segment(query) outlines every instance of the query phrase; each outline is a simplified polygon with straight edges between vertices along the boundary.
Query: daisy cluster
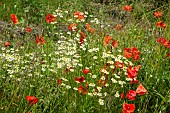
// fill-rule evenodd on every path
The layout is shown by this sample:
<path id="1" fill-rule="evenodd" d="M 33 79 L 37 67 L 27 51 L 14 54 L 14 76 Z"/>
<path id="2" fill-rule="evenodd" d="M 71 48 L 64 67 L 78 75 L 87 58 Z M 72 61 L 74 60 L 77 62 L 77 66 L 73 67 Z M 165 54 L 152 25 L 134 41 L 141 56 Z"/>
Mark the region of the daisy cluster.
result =
<path id="1" fill-rule="evenodd" d="M 3 76 L 4 78 L 9 77 L 15 79 L 19 81 L 23 78 L 35 75 L 40 75 L 38 71 L 38 68 L 40 68 L 41 60 L 41 58 L 37 58 L 36 53 L 29 53 L 21 54 L 21 52 L 26 48 L 22 47 L 18 49 L 19 48 L 5 48 L 3 47 L 1 48 L 2 54 L 0 54 L 1 66 L 2 66 L 1 73 L 4 74 L 6 73 L 6 77 L 5 75 Z M 41 68 L 43 72 L 45 66 Z"/>
<path id="2" fill-rule="evenodd" d="M 66 40 L 69 39 L 64 36 L 61 36 L 61 39 L 63 40 L 56 41 L 58 42 L 54 44 L 55 48 L 54 55 L 51 56 L 55 56 L 51 58 L 51 61 L 52 63 L 50 67 L 50 70 L 54 70 L 66 68 L 75 67 L 80 64 L 81 59 L 79 54 L 77 54 L 77 45 L 75 40 L 72 39 Z"/>

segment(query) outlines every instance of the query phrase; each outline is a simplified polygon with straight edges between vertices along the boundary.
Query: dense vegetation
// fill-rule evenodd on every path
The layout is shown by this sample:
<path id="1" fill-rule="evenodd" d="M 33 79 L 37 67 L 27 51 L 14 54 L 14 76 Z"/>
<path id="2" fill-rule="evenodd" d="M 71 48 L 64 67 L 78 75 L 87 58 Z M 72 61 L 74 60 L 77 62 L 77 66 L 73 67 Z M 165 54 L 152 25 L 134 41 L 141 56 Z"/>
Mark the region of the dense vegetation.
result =
<path id="1" fill-rule="evenodd" d="M 87 113 L 91 112 L 108 113 L 169 113 L 170 111 L 170 33 L 170 10 L 168 1 L 150 0 L 128 0 L 75 0 L 2 0 L 0 3 L 0 21 L 7 23 L 7 27 L 4 23 L 0 25 L 0 113 Z M 19 28 L 23 32 L 15 31 Z"/>

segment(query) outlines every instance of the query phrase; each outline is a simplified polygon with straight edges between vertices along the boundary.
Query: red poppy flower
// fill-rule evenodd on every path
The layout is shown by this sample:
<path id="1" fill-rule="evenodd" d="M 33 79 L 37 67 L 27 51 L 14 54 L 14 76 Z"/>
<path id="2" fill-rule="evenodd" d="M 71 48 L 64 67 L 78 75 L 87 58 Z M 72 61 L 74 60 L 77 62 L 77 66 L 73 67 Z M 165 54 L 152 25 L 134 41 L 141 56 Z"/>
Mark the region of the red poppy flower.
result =
<path id="1" fill-rule="evenodd" d="M 26 100 L 30 103 L 31 106 L 37 103 L 38 102 L 38 98 L 34 96 L 26 96 Z"/>
<path id="2" fill-rule="evenodd" d="M 83 93 L 81 92 L 85 89 L 84 88 L 83 86 L 79 86 L 78 88 L 78 92 L 81 93 Z"/>
<path id="3" fill-rule="evenodd" d="M 162 12 L 158 11 L 156 12 L 154 12 L 154 16 L 157 18 L 162 17 L 163 13 L 162 15 Z"/>
<path id="4" fill-rule="evenodd" d="M 131 12 L 132 12 L 132 6 L 126 5 L 122 8 L 126 11 Z"/>
<path id="5" fill-rule="evenodd" d="M 85 80 L 84 76 L 80 76 L 82 77 L 75 77 L 75 81 L 79 83 L 85 82 L 83 81 Z"/>
<path id="6" fill-rule="evenodd" d="M 159 37 L 161 38 L 157 38 L 156 41 L 163 45 L 166 43 L 166 39 L 163 37 Z"/>
<path id="7" fill-rule="evenodd" d="M 112 40 L 112 47 L 116 47 L 114 48 L 118 47 L 118 41 L 116 40 Z"/>
<path id="8" fill-rule="evenodd" d="M 136 47 L 132 47 L 131 51 L 132 55 L 132 59 L 135 60 L 139 60 L 140 56 L 140 53 Z"/>
<path id="9" fill-rule="evenodd" d="M 133 55 L 132 58 L 134 60 L 139 60 L 140 58 L 140 56 L 138 55 Z"/>
<path id="10" fill-rule="evenodd" d="M 11 14 L 10 17 L 12 21 L 14 24 L 18 24 L 18 20 L 16 15 L 15 14 Z"/>
<path id="11" fill-rule="evenodd" d="M 135 100 L 136 96 L 136 91 L 132 90 L 129 90 L 126 95 L 126 98 L 130 100 Z"/>
<path id="12" fill-rule="evenodd" d="M 90 24 L 86 24 L 86 30 L 92 33 L 93 35 L 95 31 L 95 30 L 89 26 L 92 26 Z"/>
<path id="13" fill-rule="evenodd" d="M 62 83 L 62 79 L 58 79 L 57 81 L 58 85 L 61 85 Z"/>
<path id="14" fill-rule="evenodd" d="M 80 32 L 80 45 L 84 44 L 84 40 L 86 36 L 83 32 Z"/>
<path id="15" fill-rule="evenodd" d="M 104 37 L 104 45 L 106 45 L 107 46 L 111 40 L 112 38 L 112 37 L 107 35 L 107 36 Z"/>
<path id="16" fill-rule="evenodd" d="M 170 48 L 170 40 L 167 40 L 164 44 L 164 45 L 166 48 Z"/>
<path id="17" fill-rule="evenodd" d="M 74 17 L 76 17 L 76 19 L 80 19 L 80 20 L 84 19 L 84 13 L 82 12 L 77 11 L 74 13 Z"/>
<path id="18" fill-rule="evenodd" d="M 134 60 L 139 60 L 140 56 L 140 53 L 136 47 L 131 47 L 133 48 L 124 48 L 124 57 L 128 58 L 132 58 Z"/>
<path id="19" fill-rule="evenodd" d="M 26 32 L 32 32 L 32 31 L 31 27 L 27 27 L 26 30 Z"/>
<path id="20" fill-rule="evenodd" d="M 51 14 L 47 14 L 46 17 L 46 22 L 50 24 L 50 23 L 55 21 L 56 17 L 53 17 L 55 16 Z"/>
<path id="21" fill-rule="evenodd" d="M 88 92 L 88 88 L 84 88 L 83 86 L 79 86 L 78 88 L 78 92 L 81 94 L 87 94 Z"/>
<path id="22" fill-rule="evenodd" d="M 45 44 L 47 42 L 43 39 L 45 38 L 43 37 L 36 36 L 36 43 L 37 45 L 41 44 Z"/>
<path id="23" fill-rule="evenodd" d="M 115 28 L 117 30 L 121 30 L 122 29 L 122 25 L 121 24 L 117 24 Z"/>
<path id="24" fill-rule="evenodd" d="M 90 28 L 91 25 L 90 24 L 86 24 L 86 29 Z"/>
<path id="25" fill-rule="evenodd" d="M 136 47 L 132 47 L 131 52 L 132 50 L 132 54 L 140 54 L 140 53 Z"/>
<path id="26" fill-rule="evenodd" d="M 87 30 L 93 34 L 94 34 L 95 30 L 92 28 L 90 26 Z"/>
<path id="27" fill-rule="evenodd" d="M 156 26 L 158 27 L 162 27 L 164 30 L 166 28 L 166 24 L 164 22 L 160 21 L 161 22 L 156 22 Z"/>
<path id="28" fill-rule="evenodd" d="M 80 37 L 85 38 L 86 37 L 85 33 L 81 32 L 80 33 Z"/>
<path id="29" fill-rule="evenodd" d="M 168 48 L 170 48 L 170 40 L 167 40 L 163 37 L 159 37 L 161 38 L 157 38 L 156 41 Z"/>
<path id="30" fill-rule="evenodd" d="M 132 67 L 128 68 L 127 69 L 127 73 L 128 73 L 127 77 L 130 78 L 135 79 L 133 78 L 137 77 L 137 73 L 138 71 L 137 70 L 132 68 Z"/>
<path id="31" fill-rule="evenodd" d="M 83 93 L 84 94 L 88 94 L 88 89 L 85 89 Z"/>
<path id="32" fill-rule="evenodd" d="M 42 44 L 45 44 L 46 42 L 44 39 L 44 37 L 41 37 L 40 40 Z"/>
<path id="33" fill-rule="evenodd" d="M 155 26 L 156 25 L 158 27 L 159 27 L 161 22 L 156 22 Z"/>
<path id="34" fill-rule="evenodd" d="M 131 50 L 130 48 L 124 48 L 124 57 L 129 58 L 131 58 L 132 55 Z"/>
<path id="35" fill-rule="evenodd" d="M 135 109 L 135 104 L 129 104 L 125 103 L 123 104 L 123 108 L 122 112 L 125 113 L 133 113 Z"/>
<path id="36" fill-rule="evenodd" d="M 82 37 L 80 37 L 80 45 L 84 44 L 84 38 Z"/>
<path id="37" fill-rule="evenodd" d="M 70 24 L 68 27 L 68 30 L 71 31 L 76 31 L 77 29 L 76 24 L 72 23 L 74 24 Z"/>
<path id="38" fill-rule="evenodd" d="M 161 22 L 160 24 L 160 28 L 161 27 L 165 29 L 166 28 L 166 24 L 163 22 Z"/>
<path id="39" fill-rule="evenodd" d="M 124 99 L 124 93 L 121 93 L 120 96 L 121 99 Z"/>
<path id="40" fill-rule="evenodd" d="M 88 69 L 84 69 L 81 71 L 85 74 L 91 73 L 90 72 L 90 70 Z"/>
<path id="41" fill-rule="evenodd" d="M 137 87 L 136 92 L 138 95 L 142 95 L 146 94 L 147 91 L 142 84 L 141 84 Z"/>
<path id="42" fill-rule="evenodd" d="M 10 42 L 5 42 L 4 45 L 4 47 L 11 46 Z"/>

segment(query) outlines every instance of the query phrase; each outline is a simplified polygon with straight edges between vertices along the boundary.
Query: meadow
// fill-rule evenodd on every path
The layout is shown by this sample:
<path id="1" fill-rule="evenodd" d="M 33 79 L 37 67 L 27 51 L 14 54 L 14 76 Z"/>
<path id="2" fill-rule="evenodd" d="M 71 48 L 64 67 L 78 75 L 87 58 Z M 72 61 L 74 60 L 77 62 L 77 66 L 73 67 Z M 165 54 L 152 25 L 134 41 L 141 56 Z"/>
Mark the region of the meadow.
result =
<path id="1" fill-rule="evenodd" d="M 170 111 L 170 21 L 170 3 L 165 0 L 162 1 L 156 0 L 103 0 L 16 0 L 1 0 L 0 3 L 0 90 L 0 113 L 169 113 Z"/>

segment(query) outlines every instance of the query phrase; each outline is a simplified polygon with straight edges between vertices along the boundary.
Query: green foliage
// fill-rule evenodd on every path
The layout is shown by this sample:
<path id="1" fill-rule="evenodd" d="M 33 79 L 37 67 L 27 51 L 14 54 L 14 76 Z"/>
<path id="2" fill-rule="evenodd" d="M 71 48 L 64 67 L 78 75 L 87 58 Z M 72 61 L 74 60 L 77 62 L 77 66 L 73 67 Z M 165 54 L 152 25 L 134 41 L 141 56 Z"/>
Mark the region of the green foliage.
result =
<path id="1" fill-rule="evenodd" d="M 164 37 L 168 40 L 170 40 L 169 14 L 170 15 L 169 3 L 165 0 L 161 3 L 156 0 L 137 1 L 133 0 L 128 1 L 118 0 L 66 0 L 3 0 L 0 6 L 0 17 L 2 21 L 11 22 L 10 14 L 16 14 L 20 23 L 13 26 L 18 26 L 24 29 L 28 26 L 32 28 L 38 27 L 42 34 L 40 34 L 40 44 L 36 44 L 36 36 L 31 35 L 31 33 L 26 33 L 21 37 L 18 36 L 11 38 L 10 35 L 0 36 L 0 113 L 26 113 L 30 112 L 35 113 L 96 113 L 117 113 L 122 112 L 122 106 L 124 102 L 131 103 L 135 103 L 135 113 L 150 113 L 169 112 L 170 100 L 170 65 L 169 67 L 170 59 L 166 56 L 170 52 L 168 48 L 157 42 L 156 39 L 160 37 Z M 138 85 L 134 84 L 130 84 L 127 80 L 127 67 L 133 66 L 142 65 L 138 72 L 137 78 L 149 92 L 142 96 L 137 95 L 134 101 L 128 100 L 125 93 L 129 90 L 136 90 Z M 140 59 L 136 61 L 131 58 L 123 58 L 124 48 L 131 48 L 136 47 L 140 53 Z M 111 47 L 111 41 L 106 47 L 103 40 L 106 35 L 110 36 L 114 39 L 118 41 L 118 47 Z M 31 107 L 25 97 L 29 95 L 38 97 L 38 102 Z M 82 12 L 86 15 L 84 21 L 78 21 L 74 15 L 75 10 Z M 46 22 L 45 18 L 47 14 L 53 14 L 56 18 L 54 22 L 50 24 Z M 167 25 L 166 29 L 161 28 L 154 26 L 157 21 L 163 21 Z M 86 33 L 85 43 L 80 47 L 80 32 Z M 163 11 L 163 18 L 155 18 L 152 14 L 156 11 Z M 126 68 L 111 67 L 110 65 L 116 66 L 115 61 L 123 62 Z M 133 12 L 127 12 L 121 8 L 126 5 L 132 5 Z M 78 30 L 72 31 L 68 31 L 68 26 L 75 22 Z M 85 82 L 80 83 L 76 83 L 75 78 L 85 76 Z M 87 22 L 91 24 L 90 28 L 95 30 L 94 34 L 89 31 L 86 27 Z M 86 68 L 91 70 L 89 74 L 85 74 L 81 71 Z M 106 67 L 109 74 L 103 74 L 100 70 Z M 123 91 L 126 98 L 122 99 L 115 94 L 120 95 Z M 11 43 L 11 47 L 3 47 L 6 41 Z M 123 28 L 116 30 L 115 28 L 117 24 L 121 24 Z M 80 86 L 83 86 L 83 92 L 78 91 Z M 84 94 L 86 89 L 88 89 L 88 94 Z M 61 78 L 62 84 L 59 82 Z M 114 78 L 117 82 L 114 83 Z M 103 83 L 107 81 L 107 84 Z M 121 86 L 125 82 L 126 84 Z M 104 84 L 104 86 L 99 86 Z"/>

